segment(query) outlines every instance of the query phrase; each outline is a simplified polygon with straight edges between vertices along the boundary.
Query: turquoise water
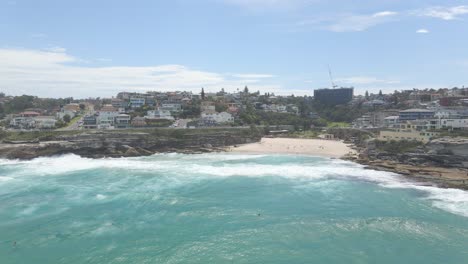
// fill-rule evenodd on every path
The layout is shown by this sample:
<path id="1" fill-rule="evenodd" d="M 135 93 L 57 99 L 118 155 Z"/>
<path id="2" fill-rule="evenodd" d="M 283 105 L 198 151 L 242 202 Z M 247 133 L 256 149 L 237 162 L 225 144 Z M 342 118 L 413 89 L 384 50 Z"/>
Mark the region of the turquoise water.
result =
<path id="1" fill-rule="evenodd" d="M 468 193 L 464 191 L 418 186 L 390 173 L 365 170 L 359 165 L 344 161 L 302 156 L 284 156 L 216 154 L 194 155 L 167 154 L 148 157 L 93 160 L 70 155 L 53 158 L 40 158 L 29 162 L 0 160 L 0 263 L 280 263 L 468 263 Z"/>

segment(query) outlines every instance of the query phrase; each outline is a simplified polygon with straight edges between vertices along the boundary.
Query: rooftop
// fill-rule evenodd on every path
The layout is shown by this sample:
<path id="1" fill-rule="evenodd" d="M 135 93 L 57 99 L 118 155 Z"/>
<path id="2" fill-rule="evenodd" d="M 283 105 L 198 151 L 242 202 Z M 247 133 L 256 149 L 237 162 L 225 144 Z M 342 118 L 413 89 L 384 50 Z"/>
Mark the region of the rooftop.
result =
<path id="1" fill-rule="evenodd" d="M 403 113 L 410 112 L 422 112 L 429 113 L 433 112 L 433 111 L 425 109 L 406 109 L 408 110 L 403 110 L 399 112 L 405 112 Z"/>

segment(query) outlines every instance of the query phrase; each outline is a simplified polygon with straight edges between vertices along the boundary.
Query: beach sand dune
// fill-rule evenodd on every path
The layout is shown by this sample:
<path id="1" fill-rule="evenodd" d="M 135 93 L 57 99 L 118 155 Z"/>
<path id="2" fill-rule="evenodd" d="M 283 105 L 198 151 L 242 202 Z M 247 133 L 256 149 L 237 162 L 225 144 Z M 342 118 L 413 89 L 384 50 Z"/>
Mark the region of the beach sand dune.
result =
<path id="1" fill-rule="evenodd" d="M 229 148 L 228 151 L 236 153 L 268 154 L 291 154 L 308 155 L 329 157 L 338 158 L 342 157 L 348 154 L 356 154 L 356 151 L 346 144 L 341 141 L 332 140 L 314 139 L 281 138 L 263 138 L 260 142 L 242 145 Z"/>

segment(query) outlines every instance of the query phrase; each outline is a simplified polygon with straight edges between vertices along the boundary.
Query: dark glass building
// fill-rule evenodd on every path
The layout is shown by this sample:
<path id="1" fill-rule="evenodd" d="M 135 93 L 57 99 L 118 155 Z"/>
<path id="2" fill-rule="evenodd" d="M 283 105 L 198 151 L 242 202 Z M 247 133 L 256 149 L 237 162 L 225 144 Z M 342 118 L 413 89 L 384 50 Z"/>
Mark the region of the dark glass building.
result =
<path id="1" fill-rule="evenodd" d="M 351 101 L 353 97 L 354 88 L 338 88 L 334 89 L 320 89 L 314 90 L 314 99 L 319 102 L 323 104 L 330 105 L 334 105 L 345 104 Z"/>

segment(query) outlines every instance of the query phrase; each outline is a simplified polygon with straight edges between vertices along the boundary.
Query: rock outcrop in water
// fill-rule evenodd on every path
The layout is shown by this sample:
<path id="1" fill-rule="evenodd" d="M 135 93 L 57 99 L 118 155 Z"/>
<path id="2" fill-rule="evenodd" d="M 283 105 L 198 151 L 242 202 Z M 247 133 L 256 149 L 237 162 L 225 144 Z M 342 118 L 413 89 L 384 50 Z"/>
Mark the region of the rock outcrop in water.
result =
<path id="1" fill-rule="evenodd" d="M 351 160 L 367 165 L 369 169 L 383 170 L 393 172 L 407 176 L 420 181 L 434 183 L 442 187 L 451 187 L 455 188 L 468 189 L 468 139 L 462 138 L 440 138 L 432 141 L 425 145 L 416 148 L 412 150 L 400 153 L 390 153 L 377 149 L 374 141 L 368 141 L 366 146 L 358 148 L 360 153 L 359 157 Z"/>
<path id="2" fill-rule="evenodd" d="M 56 133 L 51 136 L 34 138 L 33 140 L 24 141 L 12 141 L 4 140 L 0 145 L 0 158 L 15 159 L 30 159 L 42 156 L 49 156 L 73 153 L 85 157 L 97 158 L 108 157 L 122 157 L 141 156 L 164 152 L 199 153 L 221 150 L 225 147 L 240 144 L 255 142 L 260 140 L 262 135 L 257 130 L 251 129 L 207 129 L 203 130 L 153 130 L 134 132 L 136 131 L 126 132 L 125 130 L 113 131 L 89 131 L 78 133 Z"/>

